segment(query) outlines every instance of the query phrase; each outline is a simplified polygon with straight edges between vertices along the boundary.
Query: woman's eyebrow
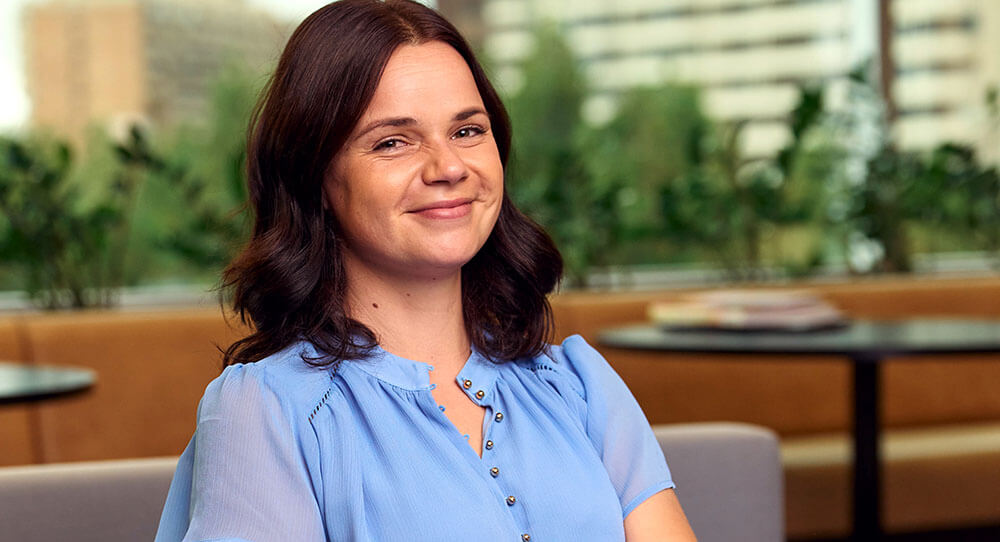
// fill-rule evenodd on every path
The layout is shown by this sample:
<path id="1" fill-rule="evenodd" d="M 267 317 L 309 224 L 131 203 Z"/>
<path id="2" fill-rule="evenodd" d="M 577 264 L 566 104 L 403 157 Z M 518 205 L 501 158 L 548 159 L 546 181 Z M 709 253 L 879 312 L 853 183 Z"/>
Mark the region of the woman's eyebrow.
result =
<path id="1" fill-rule="evenodd" d="M 352 139 L 356 140 L 368 133 L 378 128 L 388 126 L 395 127 L 408 126 L 418 123 L 413 117 L 390 117 L 392 118 L 377 119 L 364 126 Z M 462 111 L 453 116 L 453 120 L 458 121 L 466 120 L 478 114 L 489 115 L 484 109 L 479 107 L 474 107 Z"/>
<path id="2" fill-rule="evenodd" d="M 393 117 L 395 118 L 377 119 L 371 122 L 359 131 L 352 139 L 356 140 L 375 129 L 385 126 L 390 126 L 395 127 L 406 126 L 416 124 L 416 119 L 409 117 Z"/>
<path id="3" fill-rule="evenodd" d="M 454 116 L 453 120 L 460 121 L 465 120 L 477 114 L 483 114 L 488 116 L 488 114 L 483 108 L 475 107 L 464 110 L 460 112 Z"/>

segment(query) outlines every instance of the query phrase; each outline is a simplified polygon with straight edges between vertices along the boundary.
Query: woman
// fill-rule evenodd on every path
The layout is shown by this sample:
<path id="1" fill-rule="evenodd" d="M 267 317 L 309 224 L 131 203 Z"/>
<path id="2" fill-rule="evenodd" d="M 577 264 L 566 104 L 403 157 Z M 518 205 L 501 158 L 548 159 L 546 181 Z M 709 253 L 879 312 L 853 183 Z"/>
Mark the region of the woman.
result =
<path id="1" fill-rule="evenodd" d="M 636 402 L 608 364 L 577 336 L 556 347 L 545 344 L 551 318 L 546 298 L 561 274 L 561 258 L 545 233 L 517 210 L 503 191 L 503 168 L 510 149 L 510 130 L 504 108 L 463 38 L 434 11 L 408 0 L 343 0 L 320 9 L 301 24 L 289 41 L 253 125 L 248 151 L 248 176 L 256 223 L 250 243 L 225 273 L 238 311 L 255 332 L 226 350 L 226 371 L 210 384 L 200 405 L 196 433 L 180 460 L 156 540 L 300 541 L 495 540 L 605 541 L 692 540 L 663 457 Z"/>

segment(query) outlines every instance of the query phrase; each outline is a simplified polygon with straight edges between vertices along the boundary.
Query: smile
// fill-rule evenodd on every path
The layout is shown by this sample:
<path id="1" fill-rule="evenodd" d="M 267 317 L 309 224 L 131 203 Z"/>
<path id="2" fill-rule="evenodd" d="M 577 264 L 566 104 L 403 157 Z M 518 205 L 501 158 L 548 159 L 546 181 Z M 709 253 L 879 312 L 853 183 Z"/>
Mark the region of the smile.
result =
<path id="1" fill-rule="evenodd" d="M 434 219 L 451 219 L 464 217 L 470 213 L 473 200 L 466 198 L 436 202 L 419 208 L 411 212 L 425 218 Z"/>

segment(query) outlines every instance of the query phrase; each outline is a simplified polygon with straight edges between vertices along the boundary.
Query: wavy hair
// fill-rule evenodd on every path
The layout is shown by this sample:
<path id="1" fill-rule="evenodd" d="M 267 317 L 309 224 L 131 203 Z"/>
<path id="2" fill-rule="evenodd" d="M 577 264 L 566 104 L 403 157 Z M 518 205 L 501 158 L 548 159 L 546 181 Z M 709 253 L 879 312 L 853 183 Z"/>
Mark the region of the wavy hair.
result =
<path id="1" fill-rule="evenodd" d="M 224 365 L 257 361 L 303 339 L 312 342 L 323 355 L 307 361 L 320 367 L 362 357 L 378 344 L 374 332 L 347 314 L 345 298 L 347 283 L 335 217 L 323 205 L 322 188 L 325 172 L 370 103 L 389 57 L 400 45 L 441 41 L 453 47 L 466 61 L 486 108 L 502 162 L 506 168 L 511 145 L 511 129 L 506 109 L 465 40 L 449 22 L 430 8 L 409 0 L 342 0 L 323 7 L 305 19 L 290 37 L 268 86 L 252 115 L 248 136 L 247 169 L 250 206 L 255 215 L 251 239 L 223 273 L 223 290 L 231 295 L 235 313 L 253 332 L 224 350 Z M 552 314 L 547 298 L 562 274 L 562 260 L 552 240 L 537 224 L 521 213 L 505 193 L 496 225 L 483 247 L 462 269 L 462 300 L 467 332 L 476 350 L 499 362 L 539 354 L 552 334 Z"/>

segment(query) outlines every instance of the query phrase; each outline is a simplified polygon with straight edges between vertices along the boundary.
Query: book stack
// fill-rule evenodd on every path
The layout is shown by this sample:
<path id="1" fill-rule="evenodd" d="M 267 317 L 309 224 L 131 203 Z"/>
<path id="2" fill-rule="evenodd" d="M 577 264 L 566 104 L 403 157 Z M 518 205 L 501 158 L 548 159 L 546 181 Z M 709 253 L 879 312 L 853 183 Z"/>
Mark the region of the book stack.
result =
<path id="1" fill-rule="evenodd" d="M 842 312 L 812 292 L 801 290 L 717 290 L 686 295 L 672 301 L 654 302 L 648 308 L 648 315 L 652 321 L 670 329 L 699 329 L 745 331 L 806 331 L 842 327 L 848 323 Z"/>

